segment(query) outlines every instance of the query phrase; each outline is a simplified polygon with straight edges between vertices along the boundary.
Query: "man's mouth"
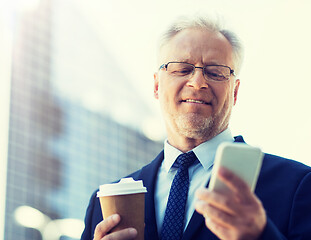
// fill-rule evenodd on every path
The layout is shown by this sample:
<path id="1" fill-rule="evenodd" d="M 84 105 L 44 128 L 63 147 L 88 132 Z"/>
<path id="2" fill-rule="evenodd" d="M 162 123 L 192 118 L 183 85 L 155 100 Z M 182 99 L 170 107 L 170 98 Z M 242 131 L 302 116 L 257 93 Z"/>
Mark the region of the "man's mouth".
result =
<path id="1" fill-rule="evenodd" d="M 196 103 L 200 104 L 211 105 L 211 103 L 206 102 L 202 100 L 188 99 L 180 101 L 183 102 Z"/>

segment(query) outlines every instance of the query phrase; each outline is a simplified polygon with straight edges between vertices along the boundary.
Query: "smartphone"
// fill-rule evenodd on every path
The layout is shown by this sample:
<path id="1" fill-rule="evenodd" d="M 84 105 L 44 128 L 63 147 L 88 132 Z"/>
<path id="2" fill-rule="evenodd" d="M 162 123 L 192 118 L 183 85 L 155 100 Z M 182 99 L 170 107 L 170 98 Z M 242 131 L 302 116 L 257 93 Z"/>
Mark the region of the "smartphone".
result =
<path id="1" fill-rule="evenodd" d="M 218 169 L 222 166 L 230 170 L 237 175 L 247 183 L 252 191 L 254 191 L 257 181 L 261 167 L 264 155 L 260 148 L 250 146 L 244 143 L 232 143 L 227 142 L 220 144 L 216 152 L 214 164 L 209 185 L 209 189 L 212 190 L 224 191 L 228 187 L 217 177 Z"/>

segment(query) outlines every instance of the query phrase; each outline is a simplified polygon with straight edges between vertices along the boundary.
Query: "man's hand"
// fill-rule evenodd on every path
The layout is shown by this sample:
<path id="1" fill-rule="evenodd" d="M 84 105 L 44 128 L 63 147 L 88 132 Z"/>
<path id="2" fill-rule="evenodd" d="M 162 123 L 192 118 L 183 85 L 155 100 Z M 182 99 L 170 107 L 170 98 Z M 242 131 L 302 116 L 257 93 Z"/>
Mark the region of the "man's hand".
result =
<path id="1" fill-rule="evenodd" d="M 115 214 L 102 221 L 96 226 L 93 240 L 127 240 L 134 239 L 137 235 L 137 230 L 133 228 L 129 228 L 118 231 L 111 233 L 109 233 L 111 229 L 117 225 L 120 221 L 120 216 L 117 214 Z"/>
<path id="2" fill-rule="evenodd" d="M 218 175 L 219 179 L 225 183 L 229 189 L 229 191 L 223 192 L 210 191 L 207 189 L 200 189 L 195 193 L 199 200 L 196 204 L 196 210 L 205 217 L 205 224 L 213 233 L 223 240 L 253 240 L 258 239 L 266 224 L 266 214 L 261 202 L 250 189 L 246 183 L 230 171 L 224 168 L 220 168 Z"/>

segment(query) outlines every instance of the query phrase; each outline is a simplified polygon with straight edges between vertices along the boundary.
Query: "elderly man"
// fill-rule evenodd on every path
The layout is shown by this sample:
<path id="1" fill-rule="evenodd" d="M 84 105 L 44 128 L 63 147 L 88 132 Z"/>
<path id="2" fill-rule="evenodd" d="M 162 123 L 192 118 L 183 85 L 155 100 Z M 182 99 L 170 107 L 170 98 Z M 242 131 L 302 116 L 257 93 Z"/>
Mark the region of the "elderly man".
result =
<path id="1" fill-rule="evenodd" d="M 225 168 L 220 169 L 218 176 L 227 186 L 229 190 L 225 192 L 209 191 L 207 188 L 211 174 L 216 149 L 221 142 L 244 142 L 242 136 L 232 137 L 228 127 L 232 108 L 236 104 L 240 82 L 237 76 L 239 72 L 242 58 L 242 46 L 237 36 L 232 32 L 222 28 L 214 21 L 201 18 L 197 19 L 184 19 L 177 22 L 164 34 L 159 55 L 159 70 L 154 75 L 154 97 L 159 100 L 167 131 L 167 139 L 164 145 L 164 150 L 148 165 L 131 175 L 135 179 L 142 179 L 148 190 L 145 201 L 145 239 L 175 240 L 179 239 L 234 240 L 243 239 L 247 240 L 258 239 L 271 240 L 284 239 L 311 240 L 311 169 L 305 165 L 273 155 L 265 154 L 255 194 L 251 191 L 246 183 Z M 101 212 L 98 199 L 93 193 L 85 219 L 85 229 L 81 239 L 134 239 L 137 233 L 135 229 L 131 228 L 112 233 L 109 231 L 120 222 L 120 215 L 114 215 L 102 221 Z M 183 184 L 181 192 L 176 182 Z"/>

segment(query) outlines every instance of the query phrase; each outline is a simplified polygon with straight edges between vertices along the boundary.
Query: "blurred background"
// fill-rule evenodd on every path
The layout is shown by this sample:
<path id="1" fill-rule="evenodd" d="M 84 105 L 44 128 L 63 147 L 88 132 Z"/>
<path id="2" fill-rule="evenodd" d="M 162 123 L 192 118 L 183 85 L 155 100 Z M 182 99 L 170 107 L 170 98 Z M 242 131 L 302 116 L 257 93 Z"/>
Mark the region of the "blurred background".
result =
<path id="1" fill-rule="evenodd" d="M 100 185 L 128 174 L 152 160 L 162 148 L 165 132 L 157 101 L 153 99 L 153 74 L 158 68 L 156 58 L 157 40 L 162 31 L 178 16 L 192 14 L 218 14 L 224 17 L 228 25 L 240 35 L 245 45 L 245 59 L 240 77 L 241 81 L 238 102 L 234 110 L 230 127 L 234 135 L 241 134 L 249 144 L 261 147 L 264 151 L 293 159 L 311 165 L 308 149 L 311 145 L 311 96 L 310 92 L 311 82 L 310 66 L 311 44 L 311 2 L 307 0 L 264 0 L 258 1 L 232 0 L 178 0 L 171 1 L 129 0 L 0 0 L 0 191 L 0 239 L 11 240 L 60 240 L 79 239 L 83 226 L 83 219 L 91 193 Z"/>

